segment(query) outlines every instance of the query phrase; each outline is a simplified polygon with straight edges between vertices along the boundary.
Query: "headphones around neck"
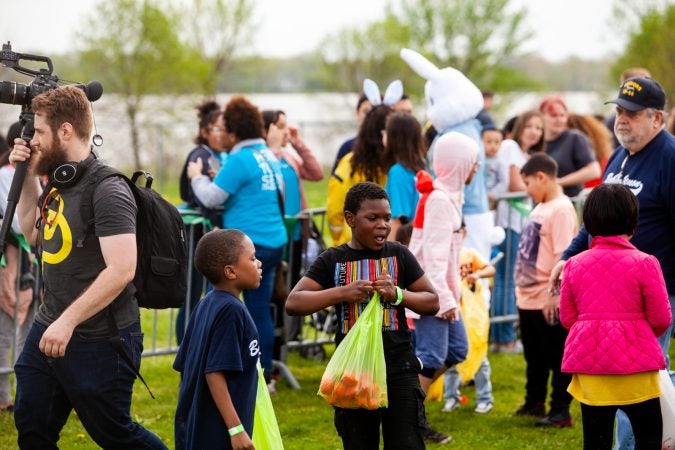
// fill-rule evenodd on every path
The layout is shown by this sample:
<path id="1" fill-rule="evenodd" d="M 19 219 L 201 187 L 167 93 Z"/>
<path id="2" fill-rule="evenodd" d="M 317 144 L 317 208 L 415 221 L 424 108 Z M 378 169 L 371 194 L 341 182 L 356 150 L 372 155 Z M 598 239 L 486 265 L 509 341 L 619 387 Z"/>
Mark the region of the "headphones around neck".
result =
<path id="1" fill-rule="evenodd" d="M 92 152 L 86 159 L 80 162 L 67 162 L 60 165 L 51 172 L 49 176 L 49 182 L 53 187 L 60 188 L 67 188 L 75 185 L 82 177 L 91 163 L 98 157 Z"/>

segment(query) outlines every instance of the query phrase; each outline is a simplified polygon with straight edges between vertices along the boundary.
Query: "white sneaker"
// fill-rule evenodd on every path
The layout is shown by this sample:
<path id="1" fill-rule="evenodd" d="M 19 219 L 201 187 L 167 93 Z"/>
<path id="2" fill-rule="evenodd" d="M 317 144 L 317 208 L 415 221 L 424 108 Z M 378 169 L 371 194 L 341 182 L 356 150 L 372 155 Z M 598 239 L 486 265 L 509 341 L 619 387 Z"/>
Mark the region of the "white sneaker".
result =
<path id="1" fill-rule="evenodd" d="M 479 402 L 474 410 L 474 412 L 480 414 L 484 414 L 489 412 L 493 409 L 493 405 L 492 402 Z"/>
<path id="2" fill-rule="evenodd" d="M 456 399 L 453 397 L 451 398 L 445 402 L 443 409 L 442 407 L 442 412 L 450 412 L 460 407 L 460 402 Z"/>
<path id="3" fill-rule="evenodd" d="M 276 385 L 275 387 L 276 381 L 277 380 L 272 379 L 269 384 L 267 384 L 268 391 L 271 397 L 277 394 Z"/>

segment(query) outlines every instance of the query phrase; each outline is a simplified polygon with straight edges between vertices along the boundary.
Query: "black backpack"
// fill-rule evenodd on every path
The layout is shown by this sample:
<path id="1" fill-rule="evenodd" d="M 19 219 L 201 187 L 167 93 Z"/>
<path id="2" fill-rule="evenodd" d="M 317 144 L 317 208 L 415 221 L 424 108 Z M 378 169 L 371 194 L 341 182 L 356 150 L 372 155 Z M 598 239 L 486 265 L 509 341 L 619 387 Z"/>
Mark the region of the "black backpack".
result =
<path id="1" fill-rule="evenodd" d="M 102 165 L 95 169 L 95 173 L 90 180 L 91 187 L 85 190 L 81 206 L 81 213 L 86 229 L 85 236 L 94 233 L 93 196 L 95 188 L 102 180 L 115 176 L 124 180 L 132 191 L 137 205 L 136 231 L 137 253 L 137 266 L 133 281 L 139 306 L 151 309 L 179 308 L 185 301 L 187 288 L 188 254 L 185 228 L 180 214 L 176 207 L 167 201 L 151 188 L 153 177 L 148 172 L 140 171 L 135 172 L 130 179 L 117 170 L 109 166 Z M 146 179 L 146 186 L 140 186 L 135 183 L 143 175 Z"/>

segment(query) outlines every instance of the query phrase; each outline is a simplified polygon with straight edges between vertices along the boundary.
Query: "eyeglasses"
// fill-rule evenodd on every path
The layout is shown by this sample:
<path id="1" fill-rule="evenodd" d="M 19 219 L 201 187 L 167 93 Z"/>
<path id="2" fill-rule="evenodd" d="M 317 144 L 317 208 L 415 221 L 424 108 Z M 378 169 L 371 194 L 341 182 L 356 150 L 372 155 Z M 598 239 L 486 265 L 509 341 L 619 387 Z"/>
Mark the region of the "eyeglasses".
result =
<path id="1" fill-rule="evenodd" d="M 216 133 L 221 133 L 225 131 L 226 130 L 222 127 L 218 126 L 212 126 L 208 128 L 210 129 L 209 130 Z"/>
<path id="2" fill-rule="evenodd" d="M 41 222 L 45 224 L 50 228 L 52 227 L 56 220 L 58 216 L 61 209 L 61 198 L 58 194 L 56 189 L 52 189 L 49 194 L 45 198 L 40 209 L 40 218 Z M 55 202 L 56 208 L 51 210 L 50 206 Z"/>

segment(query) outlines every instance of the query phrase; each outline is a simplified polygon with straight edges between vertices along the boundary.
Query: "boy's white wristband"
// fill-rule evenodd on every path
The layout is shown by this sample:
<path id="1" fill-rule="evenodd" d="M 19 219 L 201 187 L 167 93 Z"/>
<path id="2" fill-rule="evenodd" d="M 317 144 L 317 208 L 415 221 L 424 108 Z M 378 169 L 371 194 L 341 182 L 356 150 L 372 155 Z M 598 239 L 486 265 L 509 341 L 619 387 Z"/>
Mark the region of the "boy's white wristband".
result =
<path id="1" fill-rule="evenodd" d="M 397 294 L 397 300 L 394 304 L 393 302 L 393 306 L 398 306 L 403 300 L 403 292 L 401 288 L 397 286 L 395 286 L 395 287 Z"/>
<path id="2" fill-rule="evenodd" d="M 238 425 L 229 429 L 228 430 L 229 435 L 232 437 L 240 433 L 245 431 L 244 426 L 241 424 Z"/>

